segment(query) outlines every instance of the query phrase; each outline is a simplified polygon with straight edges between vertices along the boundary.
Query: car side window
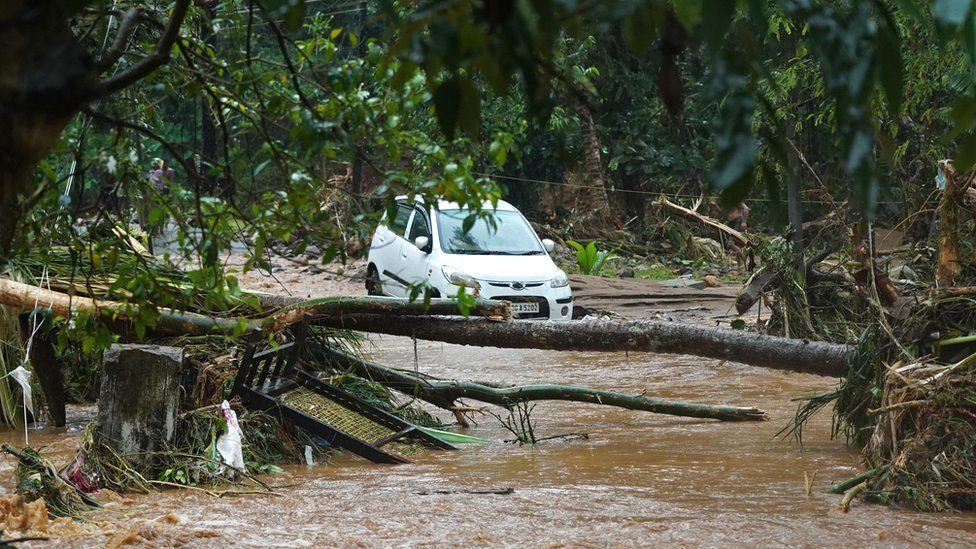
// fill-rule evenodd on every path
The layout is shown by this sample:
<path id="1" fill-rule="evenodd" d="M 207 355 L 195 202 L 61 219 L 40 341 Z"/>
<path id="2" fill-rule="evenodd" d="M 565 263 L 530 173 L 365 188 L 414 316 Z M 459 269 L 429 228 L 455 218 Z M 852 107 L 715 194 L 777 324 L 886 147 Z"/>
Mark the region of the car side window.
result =
<path id="1" fill-rule="evenodd" d="M 431 237 L 430 229 L 425 215 L 418 209 L 417 212 L 413 219 L 408 236 L 408 241 L 413 242 L 417 237 L 422 236 Z"/>
<path id="2" fill-rule="evenodd" d="M 411 214 L 413 210 L 410 206 L 403 204 L 398 204 L 397 213 L 389 229 L 398 236 L 403 236 L 405 232 Z"/>

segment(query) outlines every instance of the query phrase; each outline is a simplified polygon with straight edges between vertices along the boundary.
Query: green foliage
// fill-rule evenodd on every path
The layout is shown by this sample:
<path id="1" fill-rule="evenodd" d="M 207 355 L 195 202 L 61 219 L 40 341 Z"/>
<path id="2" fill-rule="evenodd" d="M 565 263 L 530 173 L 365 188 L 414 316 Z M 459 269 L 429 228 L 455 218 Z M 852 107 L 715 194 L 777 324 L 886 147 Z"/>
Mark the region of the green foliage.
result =
<path id="1" fill-rule="evenodd" d="M 963 170 L 976 155 L 974 11 L 966 1 L 914 2 L 698 2 L 552 3 L 539 0 L 489 6 L 474 0 L 408 5 L 388 1 L 369 5 L 366 25 L 359 29 L 359 14 L 340 14 L 315 2 L 230 0 L 205 9 L 191 8 L 170 63 L 121 93 L 92 104 L 99 116 L 75 118 L 36 171 L 35 186 L 54 189 L 71 180 L 71 193 L 43 192 L 20 232 L 19 249 L 39 251 L 67 245 L 77 264 L 101 262 L 118 274 L 112 293 L 127 291 L 139 335 L 154 327 L 160 306 L 220 311 L 240 305 L 236 276 L 223 266 L 221 253 L 244 242 L 245 269 L 270 270 L 273 252 L 301 253 L 309 242 L 319 243 L 327 258 L 344 259 L 351 237 L 366 237 L 380 212 L 399 194 L 441 197 L 470 206 L 478 217 L 505 192 L 531 213 L 539 186 L 522 178 L 562 182 L 580 156 L 579 104 L 592 110 L 613 200 L 631 217 L 642 218 L 645 197 L 663 190 L 697 195 L 703 183 L 735 202 L 764 186 L 770 196 L 769 217 L 776 217 L 785 180 L 800 171 L 792 144 L 805 155 L 822 194 L 855 199 L 867 215 L 885 195 L 885 179 L 907 182 L 901 200 L 921 203 L 931 182 L 932 158 L 953 152 Z M 168 226 L 172 241 L 161 253 L 187 270 L 186 282 L 200 290 L 203 299 L 158 282 L 152 269 L 113 260 L 120 243 L 103 237 L 111 227 L 132 227 L 134 216 L 150 235 Z M 116 22 L 105 14 L 72 20 L 77 34 L 96 55 Z M 168 194 L 147 182 L 148 159 L 163 156 L 178 172 Z M 131 58 L 152 49 L 159 32 L 147 24 L 133 34 Z M 110 343 L 112 337 L 81 317 L 74 322 L 91 333 L 89 351 Z M 358 188 L 340 179 L 356 163 L 373 174 Z M 164 13 L 170 4 L 153 0 L 146 7 Z M 204 147 L 205 121 L 217 137 Z M 505 189 L 491 180 L 491 174 L 503 174 Z"/>
<path id="2" fill-rule="evenodd" d="M 577 265 L 581 274 L 592 275 L 598 274 L 610 256 L 611 252 L 604 250 L 597 250 L 596 246 L 596 242 L 592 241 L 585 246 L 575 241 L 570 240 L 566 243 L 576 250 Z"/>
<path id="3" fill-rule="evenodd" d="M 453 298 L 457 300 L 459 312 L 464 316 L 468 316 L 471 310 L 474 306 L 476 302 L 476 298 L 473 296 L 467 293 L 467 286 L 458 286 L 457 292 Z"/>
<path id="4" fill-rule="evenodd" d="M 918 142 L 907 136 L 895 141 L 898 132 L 904 133 L 906 109 L 932 98 L 943 103 L 947 97 L 926 97 L 933 79 L 944 92 L 946 75 L 929 62 L 924 75 L 917 70 L 923 57 L 955 65 L 961 48 L 972 62 L 975 25 L 970 1 L 937 1 L 929 13 L 920 1 L 807 3 L 779 0 L 769 2 L 716 2 L 702 10 L 702 2 L 634 2 L 581 7 L 528 2 L 513 10 L 482 11 L 474 1 L 434 4 L 416 14 L 398 14 L 398 37 L 390 52 L 427 70 L 447 85 L 455 75 L 483 77 L 500 98 L 514 76 L 530 119 L 545 120 L 555 114 L 565 95 L 579 92 L 563 85 L 585 70 L 600 75 L 601 86 L 583 87 L 605 106 L 611 169 L 626 189 L 659 160 L 665 173 L 680 154 L 691 150 L 690 164 L 711 160 L 710 187 L 722 192 L 726 205 L 738 202 L 761 182 L 776 203 L 797 141 L 794 128 L 804 128 L 805 119 L 814 119 L 830 127 L 825 139 L 813 137 L 826 166 L 838 166 L 838 185 L 842 191 L 853 191 L 862 212 L 872 217 L 887 187 L 883 183 Z M 976 160 L 976 117 L 965 115 L 976 102 L 971 68 L 957 78 L 967 89 L 957 100 L 950 138 L 961 137 L 957 162 L 967 168 Z M 694 122 L 669 137 L 672 143 L 656 148 L 648 138 L 668 124 L 661 124 L 661 103 L 647 92 L 655 84 L 649 76 L 656 72 L 659 95 L 671 102 L 680 100 Z M 590 43 L 598 64 L 566 64 L 573 51 L 564 41 L 567 35 L 581 44 Z M 691 54 L 699 59 L 698 68 L 685 67 L 677 72 L 670 57 L 700 38 L 704 48 Z M 704 142 L 688 148 L 688 128 L 697 132 L 691 135 L 714 134 L 714 152 Z M 644 54 L 657 34 L 662 57 L 648 62 Z M 801 78 L 801 95 L 782 78 L 787 72 Z M 542 19 L 564 21 L 560 31 L 538 23 Z M 712 118 L 712 131 L 696 134 Z M 693 89 L 708 81 L 708 94 Z M 637 115 L 657 109 L 659 116 Z M 533 51 L 528 59 L 514 52 Z M 692 75 L 673 76 L 691 68 Z M 704 125 L 695 115 L 706 113 Z"/>
<path id="5" fill-rule="evenodd" d="M 0 306 L 0 369 L 4 375 L 25 363 L 25 352 L 19 326 L 18 316 L 20 312 L 5 306 Z M 18 384 L 12 378 L 8 377 L 0 381 L 0 424 L 23 427 L 23 404 L 21 392 Z"/>

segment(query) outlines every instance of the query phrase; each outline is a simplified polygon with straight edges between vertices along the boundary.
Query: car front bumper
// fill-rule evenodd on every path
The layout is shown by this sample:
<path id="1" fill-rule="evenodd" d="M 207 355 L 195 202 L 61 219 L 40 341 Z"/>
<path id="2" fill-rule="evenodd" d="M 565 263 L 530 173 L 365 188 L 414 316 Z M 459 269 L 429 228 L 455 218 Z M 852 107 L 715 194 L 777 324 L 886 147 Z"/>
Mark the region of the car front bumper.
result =
<path id="1" fill-rule="evenodd" d="M 506 300 L 516 303 L 539 303 L 539 313 L 517 313 L 515 318 L 533 318 L 555 320 L 572 320 L 573 308 L 573 299 L 572 292 L 569 286 L 558 288 L 551 288 L 547 282 L 539 286 L 515 290 L 510 286 L 501 286 L 497 283 L 479 281 L 481 287 L 478 292 L 479 297 L 490 299 Z"/>

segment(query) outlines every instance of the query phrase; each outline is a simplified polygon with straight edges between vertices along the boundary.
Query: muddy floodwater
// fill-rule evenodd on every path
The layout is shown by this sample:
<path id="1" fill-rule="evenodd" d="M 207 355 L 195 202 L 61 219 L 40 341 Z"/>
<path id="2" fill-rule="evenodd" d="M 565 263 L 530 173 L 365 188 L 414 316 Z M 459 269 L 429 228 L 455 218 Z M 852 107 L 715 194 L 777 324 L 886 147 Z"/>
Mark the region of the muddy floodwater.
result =
<path id="1" fill-rule="evenodd" d="M 149 496 L 128 496 L 91 515 L 94 522 L 60 529 L 64 536 L 51 543 L 85 546 L 134 541 L 160 546 L 222 547 L 227 546 L 574 546 L 723 545 L 972 546 L 976 540 L 976 514 L 923 514 L 858 503 L 846 514 L 837 509 L 839 497 L 823 493 L 829 484 L 857 474 L 858 455 L 841 440 L 830 439 L 830 413 L 823 413 L 807 426 L 802 450 L 794 441 L 773 438 L 796 410 L 789 398 L 833 388 L 835 380 L 688 357 L 615 353 L 578 353 L 472 348 L 419 341 L 417 367 L 434 375 L 506 383 L 560 382 L 704 402 L 757 406 L 769 411 L 770 421 L 759 423 L 725 423 L 677 418 L 591 405 L 559 402 L 538 403 L 533 414 L 538 436 L 584 432 L 590 439 L 518 447 L 501 442 L 510 436 L 491 416 L 481 416 L 469 433 L 497 441 L 487 446 L 464 446 L 460 452 L 429 453 L 404 466 L 377 466 L 345 454 L 327 465 L 287 468 L 286 474 L 266 477 L 283 497 L 242 497 L 219 499 L 195 492 L 166 492 Z M 414 345 L 408 338 L 376 337 L 375 359 L 404 368 L 414 368 Z M 65 461 L 79 440 L 77 426 L 66 435 L 50 431 L 32 432 L 33 442 L 50 444 L 49 455 Z M 5 455 L 0 464 L 4 492 L 13 490 L 13 461 Z M 500 490 L 514 488 L 509 495 L 459 493 L 429 494 L 435 491 Z M 817 475 L 812 497 L 805 496 L 804 473 Z M 6 433 L 4 439 L 21 445 L 22 434 Z"/>

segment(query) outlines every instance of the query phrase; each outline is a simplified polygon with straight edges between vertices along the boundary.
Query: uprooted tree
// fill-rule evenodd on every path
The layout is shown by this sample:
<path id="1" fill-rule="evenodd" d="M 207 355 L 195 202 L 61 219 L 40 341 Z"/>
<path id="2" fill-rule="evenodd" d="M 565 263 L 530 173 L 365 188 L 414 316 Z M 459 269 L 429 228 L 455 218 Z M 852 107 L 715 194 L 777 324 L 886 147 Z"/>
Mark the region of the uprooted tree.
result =
<path id="1" fill-rule="evenodd" d="M 393 298 L 323 298 L 295 302 L 259 318 L 222 318 L 190 312 L 162 311 L 152 331 L 161 335 L 178 336 L 275 334 L 297 323 L 334 326 L 343 319 L 364 318 L 374 319 L 367 329 L 398 333 L 389 329 L 389 325 L 420 326 L 431 319 L 430 314 L 458 314 L 459 303 L 440 298 L 426 302 L 411 302 Z M 460 398 L 470 398 L 510 408 L 514 403 L 536 400 L 565 400 L 600 404 L 674 415 L 725 420 L 748 420 L 765 419 L 765 414 L 758 409 L 685 403 L 644 396 L 630 396 L 609 391 L 561 385 L 543 385 L 519 387 L 495 387 L 469 382 L 433 382 L 416 378 L 397 377 L 396 371 L 356 359 L 348 354 L 327 353 L 325 359 L 355 366 L 358 373 L 402 391 L 410 385 L 424 381 L 424 398 L 444 407 Z M 131 321 L 128 310 L 123 304 L 54 292 L 0 278 L 0 304 L 57 316 L 76 314 L 81 311 L 109 317 L 115 329 L 124 334 Z M 482 343 L 476 332 L 502 328 L 501 336 L 508 338 L 505 346 L 541 346 L 541 338 L 519 343 L 517 336 L 518 331 L 547 325 L 513 321 L 509 302 L 476 300 L 466 312 L 486 317 L 485 323 L 471 323 L 466 330 L 458 330 L 456 335 L 472 337 Z M 555 324 L 548 332 L 547 339 L 563 348 L 588 349 L 592 342 L 615 332 L 631 340 L 635 339 L 634 325 L 591 323 L 578 325 L 598 332 L 581 339 L 581 331 L 568 324 Z M 666 326 L 659 326 L 660 334 L 645 330 L 642 349 L 674 353 L 679 348 L 665 344 L 673 334 Z M 819 362 L 836 360 L 846 352 L 842 346 L 822 346 L 807 350 L 806 355 L 819 353 Z M 759 357 L 767 350 L 786 343 L 773 338 L 766 342 L 760 337 L 752 356 Z M 709 334 L 721 338 L 728 331 L 706 330 L 694 333 L 693 338 Z M 600 348 L 612 348 L 623 340 L 607 341 Z M 810 369 L 797 361 L 793 368 L 799 370 Z M 389 323 L 379 326 L 375 319 L 388 319 Z M 51 395 L 54 400 L 63 400 L 63 395 Z M 793 352 L 798 359 L 804 354 Z"/>

